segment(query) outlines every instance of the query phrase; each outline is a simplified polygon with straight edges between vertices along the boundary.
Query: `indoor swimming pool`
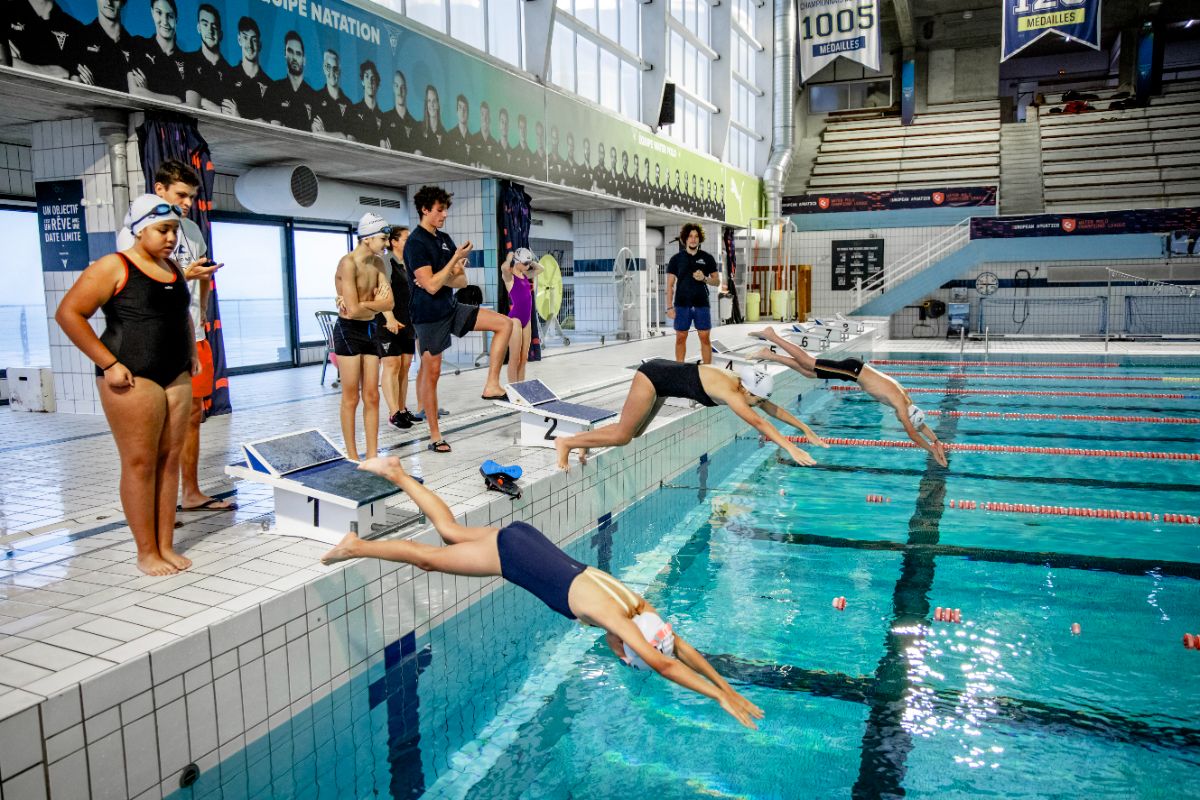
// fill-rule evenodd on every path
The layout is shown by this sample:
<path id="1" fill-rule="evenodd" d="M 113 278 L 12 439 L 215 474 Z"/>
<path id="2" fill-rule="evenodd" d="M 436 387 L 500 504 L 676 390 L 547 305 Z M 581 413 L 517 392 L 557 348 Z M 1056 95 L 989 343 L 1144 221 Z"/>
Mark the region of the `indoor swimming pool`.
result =
<path id="1" fill-rule="evenodd" d="M 1200 653 L 1181 645 L 1184 633 L 1200 633 L 1200 526 L 1165 520 L 1200 515 L 1200 362 L 1139 357 L 1117 365 L 1090 357 L 1006 357 L 1002 363 L 876 354 L 873 363 L 908 387 L 951 454 L 945 470 L 919 451 L 882 443 L 907 439 L 892 413 L 849 385 L 806 384 L 802 397 L 779 398 L 821 434 L 846 443 L 811 451 L 820 464 L 808 470 L 783 464 L 754 438 L 740 438 L 567 547 L 572 556 L 611 572 L 648 598 L 688 641 L 766 714 L 757 731 L 743 729 L 716 704 L 657 677 L 622 667 L 597 633 L 559 617 L 521 590 L 505 585 L 424 635 L 393 642 L 380 663 L 222 762 L 174 797 L 683 798 L 1004 797 L 1174 798 L 1200 795 Z M 935 620 L 937 608 L 961 610 L 961 623 Z"/>

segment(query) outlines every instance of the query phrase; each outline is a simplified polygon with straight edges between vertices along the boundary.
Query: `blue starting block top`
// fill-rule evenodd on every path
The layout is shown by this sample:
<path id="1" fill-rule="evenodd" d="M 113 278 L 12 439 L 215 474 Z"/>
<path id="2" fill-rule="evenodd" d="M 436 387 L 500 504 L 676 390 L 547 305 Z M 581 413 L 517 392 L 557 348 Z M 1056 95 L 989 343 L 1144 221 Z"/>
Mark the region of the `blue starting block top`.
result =
<path id="1" fill-rule="evenodd" d="M 357 465 L 344 459 L 312 467 L 289 474 L 288 478 L 314 490 L 356 501 L 361 506 L 392 496 L 399 491 L 398 487 L 386 479 L 357 469 Z"/>
<path id="2" fill-rule="evenodd" d="M 509 384 L 508 389 L 529 405 L 534 406 L 551 401 L 558 401 L 559 399 L 555 393 L 539 380 L 536 379 Z"/>
<path id="3" fill-rule="evenodd" d="M 593 423 L 616 416 L 617 412 L 596 407 L 583 405 L 557 400 L 551 400 L 536 405 L 535 410 L 542 411 L 583 420 L 589 423 Z"/>
<path id="4" fill-rule="evenodd" d="M 270 439 L 262 440 L 242 445 L 250 469 L 279 477 L 320 465 L 345 459 L 334 443 L 317 429 L 310 429 Z"/>

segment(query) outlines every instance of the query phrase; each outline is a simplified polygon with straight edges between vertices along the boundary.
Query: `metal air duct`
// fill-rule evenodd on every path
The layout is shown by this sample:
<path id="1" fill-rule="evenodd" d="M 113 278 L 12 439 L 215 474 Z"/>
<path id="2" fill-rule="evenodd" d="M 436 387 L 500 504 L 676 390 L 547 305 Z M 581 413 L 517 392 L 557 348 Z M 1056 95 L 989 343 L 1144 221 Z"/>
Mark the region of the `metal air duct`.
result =
<path id="1" fill-rule="evenodd" d="M 410 213 L 405 193 L 400 190 L 362 184 L 349 183 L 320 177 L 307 164 L 255 168 L 236 178 L 235 195 L 241 204 L 254 213 L 317 220 L 355 222 L 368 211 L 378 214 L 393 224 L 409 225 Z"/>
<path id="2" fill-rule="evenodd" d="M 767 200 L 767 215 L 773 219 L 781 216 L 783 192 L 792 163 L 795 140 L 795 125 L 794 116 L 796 89 L 796 9 L 795 0 L 774 0 L 773 101 L 772 119 L 773 135 L 770 157 L 763 177 Z"/>

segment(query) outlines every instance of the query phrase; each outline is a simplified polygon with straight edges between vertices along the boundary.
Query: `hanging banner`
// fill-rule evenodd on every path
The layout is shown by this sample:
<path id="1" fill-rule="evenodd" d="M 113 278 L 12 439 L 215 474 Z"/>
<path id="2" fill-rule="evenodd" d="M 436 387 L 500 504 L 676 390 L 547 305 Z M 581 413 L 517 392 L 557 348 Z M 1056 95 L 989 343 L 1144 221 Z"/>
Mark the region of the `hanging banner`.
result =
<path id="1" fill-rule="evenodd" d="M 35 184 L 36 200 L 41 246 L 42 269 L 46 272 L 81 271 L 90 263 L 85 217 L 83 206 L 83 185 L 80 179 L 40 181 Z"/>
<path id="2" fill-rule="evenodd" d="M 971 207 L 994 206 L 996 201 L 996 186 L 979 187 L 955 187 L 920 189 L 908 189 L 821 194 L 811 194 L 784 196 L 782 208 L 784 216 L 807 214 L 908 210 L 914 209 L 948 207 Z"/>
<path id="3" fill-rule="evenodd" d="M 799 25 L 798 31 L 802 81 L 806 81 L 839 57 L 844 57 L 873 70 L 879 70 L 881 47 L 878 0 L 799 0 Z"/>
<path id="4" fill-rule="evenodd" d="M 1001 62 L 1005 61 L 1044 36 L 1056 33 L 1069 41 L 1078 41 L 1096 50 L 1100 50 L 1100 10 L 1101 0 L 1004 0 L 1002 20 L 1002 47 Z"/>
<path id="5" fill-rule="evenodd" d="M 1119 210 L 1070 214 L 1047 214 L 983 218 L 973 217 L 970 224 L 970 235 L 972 239 L 1126 234 L 1167 233 L 1177 230 L 1200 229 L 1200 207 L 1182 208 Z"/>

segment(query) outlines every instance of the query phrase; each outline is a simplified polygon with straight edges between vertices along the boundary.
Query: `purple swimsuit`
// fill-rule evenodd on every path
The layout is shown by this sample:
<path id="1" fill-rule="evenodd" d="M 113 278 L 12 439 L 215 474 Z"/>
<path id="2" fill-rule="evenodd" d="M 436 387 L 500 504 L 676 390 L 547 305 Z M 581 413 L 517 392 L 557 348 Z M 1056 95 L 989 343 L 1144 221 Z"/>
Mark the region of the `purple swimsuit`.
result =
<path id="1" fill-rule="evenodd" d="M 523 327 L 530 324 L 532 311 L 532 287 L 530 279 L 514 274 L 513 279 L 513 286 L 509 293 L 510 305 L 508 316 L 518 320 Z"/>

